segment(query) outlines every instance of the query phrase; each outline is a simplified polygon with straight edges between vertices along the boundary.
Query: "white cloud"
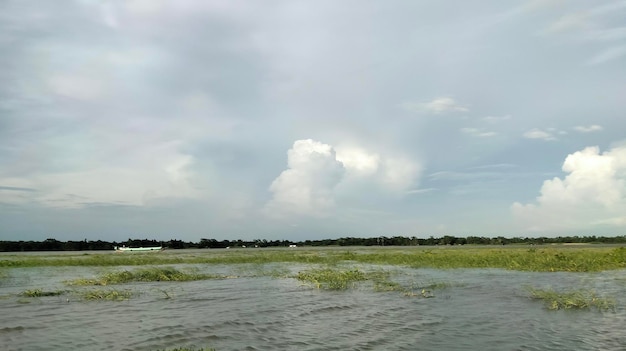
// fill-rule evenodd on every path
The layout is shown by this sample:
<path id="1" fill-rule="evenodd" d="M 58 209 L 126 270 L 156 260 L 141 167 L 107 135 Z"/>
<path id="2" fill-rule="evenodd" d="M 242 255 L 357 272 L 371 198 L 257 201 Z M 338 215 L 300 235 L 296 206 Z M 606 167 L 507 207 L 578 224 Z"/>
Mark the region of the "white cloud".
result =
<path id="1" fill-rule="evenodd" d="M 615 28 L 605 29 L 599 30 L 595 30 L 588 33 L 585 37 L 586 39 L 594 41 L 614 41 L 626 39 L 626 27 L 617 27 Z"/>
<path id="2" fill-rule="evenodd" d="M 438 190 L 437 188 L 424 188 L 422 189 L 416 189 L 410 190 L 406 192 L 407 195 L 420 194 L 426 193 Z"/>
<path id="3" fill-rule="evenodd" d="M 400 155 L 385 156 L 354 145 L 337 147 L 337 152 L 333 146 L 313 140 L 296 140 L 288 153 L 288 169 L 284 171 L 274 180 L 269 189 L 274 197 L 265 205 L 265 213 L 277 217 L 294 214 L 318 217 L 327 216 L 335 206 L 335 198 L 340 195 L 351 202 L 360 197 L 382 192 L 391 195 L 405 194 L 407 189 L 414 185 L 421 169 L 414 161 Z"/>
<path id="4" fill-rule="evenodd" d="M 489 123 L 497 123 L 503 121 L 512 119 L 510 115 L 504 115 L 502 116 L 489 116 L 483 117 L 483 120 Z"/>
<path id="5" fill-rule="evenodd" d="M 490 131 L 485 131 L 481 129 L 477 128 L 462 128 L 461 131 L 462 132 L 471 136 L 478 137 L 490 137 L 495 136 L 498 134 L 496 132 Z"/>
<path id="6" fill-rule="evenodd" d="M 511 208 L 514 215 L 525 223 L 529 229 L 542 230 L 574 229 L 583 230 L 595 224 L 616 225 L 624 225 L 623 219 L 626 212 L 626 146 L 614 148 L 601 154 L 598 147 L 588 147 L 581 151 L 568 155 L 563 164 L 562 170 L 569 174 L 562 179 L 557 177 L 545 181 L 540 191 L 540 196 L 536 198 L 536 203 L 524 205 L 518 202 L 514 203 Z"/>
<path id="7" fill-rule="evenodd" d="M 553 33 L 572 30 L 579 29 L 583 29 L 589 25 L 588 14 L 584 12 L 568 13 L 557 20 L 551 23 L 546 30 L 548 33 Z"/>
<path id="8" fill-rule="evenodd" d="M 542 130 L 536 128 L 531 130 L 524 133 L 523 135 L 525 138 L 532 139 L 539 139 L 547 141 L 557 140 L 551 132 Z"/>
<path id="9" fill-rule="evenodd" d="M 384 160 L 382 174 L 382 183 L 392 190 L 397 191 L 402 191 L 412 185 L 417 175 L 421 171 L 420 167 L 407 158 L 399 157 L 389 158 Z"/>
<path id="10" fill-rule="evenodd" d="M 48 84 L 54 93 L 66 97 L 81 100 L 93 100 L 102 97 L 105 91 L 105 87 L 102 79 L 92 78 L 86 75 L 70 74 L 64 74 L 51 77 L 48 81 Z"/>
<path id="11" fill-rule="evenodd" d="M 589 65 L 596 65 L 605 63 L 611 61 L 615 60 L 625 55 L 626 55 L 626 46 L 615 46 L 607 49 L 591 58 L 588 62 Z"/>
<path id="12" fill-rule="evenodd" d="M 116 205 L 149 206 L 154 200 L 165 198 L 195 198 L 200 195 L 194 184 L 195 175 L 192 169 L 194 158 L 179 151 L 179 143 L 167 143 L 156 147 L 143 148 L 139 147 L 135 150 L 129 150 L 123 155 L 117 155 L 117 161 L 104 164 L 99 162 L 76 169 L 50 173 L 34 173 L 17 181 L 13 178 L 0 178 L 0 184 L 7 186 L 32 188 L 37 190 L 30 192 L 12 192 L 11 197 L 3 197 L 1 202 L 10 203 L 23 203 L 28 202 L 56 208 L 82 208 L 94 203 Z"/>
<path id="13" fill-rule="evenodd" d="M 400 105 L 405 109 L 414 112 L 424 112 L 438 114 L 453 112 L 466 112 L 470 110 L 468 108 L 459 104 L 453 99 L 449 97 L 441 97 L 433 100 L 429 102 L 422 102 L 418 103 L 410 102 L 406 102 Z"/>
<path id="14" fill-rule="evenodd" d="M 334 207 L 333 189 L 341 180 L 345 171 L 344 165 L 337 160 L 335 152 L 332 146 L 311 139 L 295 141 L 292 148 L 288 152 L 288 169 L 284 171 L 274 180 L 269 189 L 273 194 L 273 198 L 266 206 L 266 211 L 271 215 L 294 214 L 303 214 L 311 216 L 321 216 L 326 215 L 328 211 Z"/>
<path id="15" fill-rule="evenodd" d="M 368 153 L 367 151 L 357 147 L 351 146 L 342 146 L 337 148 L 337 160 L 341 162 L 346 168 L 348 172 L 353 173 L 358 176 L 368 176 L 377 172 L 381 165 L 381 158 L 379 154 L 375 153 Z"/>
<path id="16" fill-rule="evenodd" d="M 587 133 L 599 131 L 603 130 L 603 127 L 599 125 L 591 125 L 589 126 L 577 126 L 573 127 L 573 129 L 579 132 L 583 133 Z"/>

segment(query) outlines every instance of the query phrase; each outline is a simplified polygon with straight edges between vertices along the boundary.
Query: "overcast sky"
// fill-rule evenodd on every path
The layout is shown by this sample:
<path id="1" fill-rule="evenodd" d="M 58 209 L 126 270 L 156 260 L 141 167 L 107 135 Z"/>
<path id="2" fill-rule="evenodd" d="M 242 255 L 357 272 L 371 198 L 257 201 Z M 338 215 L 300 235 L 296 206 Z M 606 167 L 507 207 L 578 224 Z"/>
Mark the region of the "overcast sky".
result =
<path id="1" fill-rule="evenodd" d="M 211 1 L 177 0 L 64 1 L 0 0 L 0 240 L 41 240 L 51 237 L 61 240 L 146 238 L 197 241 L 201 238 L 306 240 L 347 236 L 497 236 L 626 235 L 626 1 L 415 1 L 401 0 L 367 1 Z"/>

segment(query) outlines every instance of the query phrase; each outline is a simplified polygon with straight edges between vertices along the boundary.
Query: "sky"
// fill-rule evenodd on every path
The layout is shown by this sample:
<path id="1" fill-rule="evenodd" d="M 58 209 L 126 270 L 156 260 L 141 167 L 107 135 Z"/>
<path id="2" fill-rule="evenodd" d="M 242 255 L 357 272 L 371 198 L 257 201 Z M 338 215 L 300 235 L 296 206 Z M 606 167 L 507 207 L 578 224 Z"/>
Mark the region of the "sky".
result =
<path id="1" fill-rule="evenodd" d="M 125 240 L 129 238 L 174 239 L 198 242 L 201 238 L 309 240 L 353 236 L 501 236 L 626 235 L 626 1 L 500 1 L 318 0 L 215 1 L 185 0 L 62 1 L 0 0 L 0 240 Z"/>

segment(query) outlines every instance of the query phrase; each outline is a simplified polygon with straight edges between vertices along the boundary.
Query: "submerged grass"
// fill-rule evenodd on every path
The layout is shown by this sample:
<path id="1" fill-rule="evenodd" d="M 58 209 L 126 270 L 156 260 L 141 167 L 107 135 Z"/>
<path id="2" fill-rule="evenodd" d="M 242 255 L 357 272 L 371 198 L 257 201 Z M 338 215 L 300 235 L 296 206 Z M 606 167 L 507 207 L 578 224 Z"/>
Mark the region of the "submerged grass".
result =
<path id="1" fill-rule="evenodd" d="M 80 297 L 86 300 L 98 300 L 117 301 L 121 301 L 128 300 L 133 295 L 132 291 L 128 290 L 106 289 L 92 289 L 79 292 L 78 293 Z"/>
<path id="2" fill-rule="evenodd" d="M 594 291 L 579 290 L 563 292 L 559 292 L 551 289 L 542 289 L 528 288 L 531 298 L 544 301 L 546 308 L 551 310 L 572 309 L 587 309 L 594 308 L 601 311 L 615 310 L 615 302 L 613 299 L 599 296 Z"/>
<path id="3" fill-rule="evenodd" d="M 222 279 L 227 277 L 223 276 L 195 273 L 181 271 L 171 267 L 151 267 L 132 271 L 122 271 L 106 273 L 95 279 L 78 279 L 67 282 L 70 285 L 99 285 L 103 286 L 113 284 L 120 284 L 132 282 L 176 281 L 189 281 L 211 279 Z"/>
<path id="4" fill-rule="evenodd" d="M 549 272 L 554 271 L 583 272 L 593 272 L 626 268 L 626 247 L 587 247 L 545 246 L 529 248 L 522 246 L 504 248 L 462 247 L 447 247 L 367 248 L 358 248 L 347 250 L 339 250 L 335 248 L 269 249 L 213 250 L 186 252 L 185 250 L 142 254 L 119 254 L 109 253 L 105 254 L 33 256 L 7 255 L 0 262 L 0 267 L 69 266 L 123 266 L 185 264 L 246 264 L 291 263 L 331 265 L 347 261 L 366 264 L 397 265 L 418 268 L 499 268 L 512 270 Z"/>
<path id="5" fill-rule="evenodd" d="M 297 279 L 307 284 L 319 289 L 336 290 L 344 290 L 353 286 L 357 282 L 363 281 L 371 279 L 368 274 L 358 269 L 345 270 L 341 270 L 330 268 L 322 268 L 318 269 L 313 269 L 299 272 L 296 276 Z"/>
<path id="6" fill-rule="evenodd" d="M 424 285 L 412 284 L 408 286 L 402 284 L 391 280 L 391 272 L 387 271 L 363 271 L 356 268 L 348 269 L 344 269 L 333 267 L 326 267 L 301 271 L 294 277 L 312 287 L 325 290 L 345 290 L 357 286 L 358 282 L 371 281 L 373 290 L 379 292 L 399 292 L 407 296 L 434 297 L 433 290 L 447 288 L 450 284 L 440 282 Z"/>
<path id="7" fill-rule="evenodd" d="M 33 289 L 25 290 L 18 295 L 20 295 L 26 297 L 35 297 L 54 296 L 58 296 L 67 293 L 67 291 L 66 290 L 46 291 L 42 289 L 38 288 L 37 289 Z"/>

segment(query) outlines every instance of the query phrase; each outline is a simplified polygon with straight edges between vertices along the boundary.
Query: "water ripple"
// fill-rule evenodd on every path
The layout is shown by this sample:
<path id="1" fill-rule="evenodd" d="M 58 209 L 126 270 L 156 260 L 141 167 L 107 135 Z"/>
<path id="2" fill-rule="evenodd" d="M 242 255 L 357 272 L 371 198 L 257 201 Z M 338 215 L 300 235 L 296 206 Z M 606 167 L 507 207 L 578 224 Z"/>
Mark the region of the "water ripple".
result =
<path id="1" fill-rule="evenodd" d="M 37 298 L 21 303 L 18 297 L 0 298 L 0 350 L 135 350 L 144 351 L 191 345 L 227 350 L 459 350 L 626 350 L 626 335 L 622 332 L 626 321 L 626 310 L 621 306 L 615 312 L 579 311 L 547 311 L 541 303 L 528 298 L 523 287 L 528 285 L 558 287 L 586 285 L 614 294 L 620 306 L 626 305 L 621 272 L 606 274 L 531 273 L 496 270 L 407 270 L 407 275 L 427 281 L 464 282 L 435 292 L 435 298 L 407 297 L 395 292 L 375 292 L 368 287 L 340 292 L 317 290 L 301 286 L 295 279 L 247 278 L 177 283 L 141 283 L 122 286 L 142 293 L 125 302 L 81 301 L 70 296 L 69 304 L 65 297 Z M 12 285 L 3 287 L 2 295 L 15 296 L 19 291 L 32 288 L 32 282 L 45 278 L 52 286 L 57 286 L 70 275 L 77 275 L 74 271 L 32 268 L 11 271 Z"/>

